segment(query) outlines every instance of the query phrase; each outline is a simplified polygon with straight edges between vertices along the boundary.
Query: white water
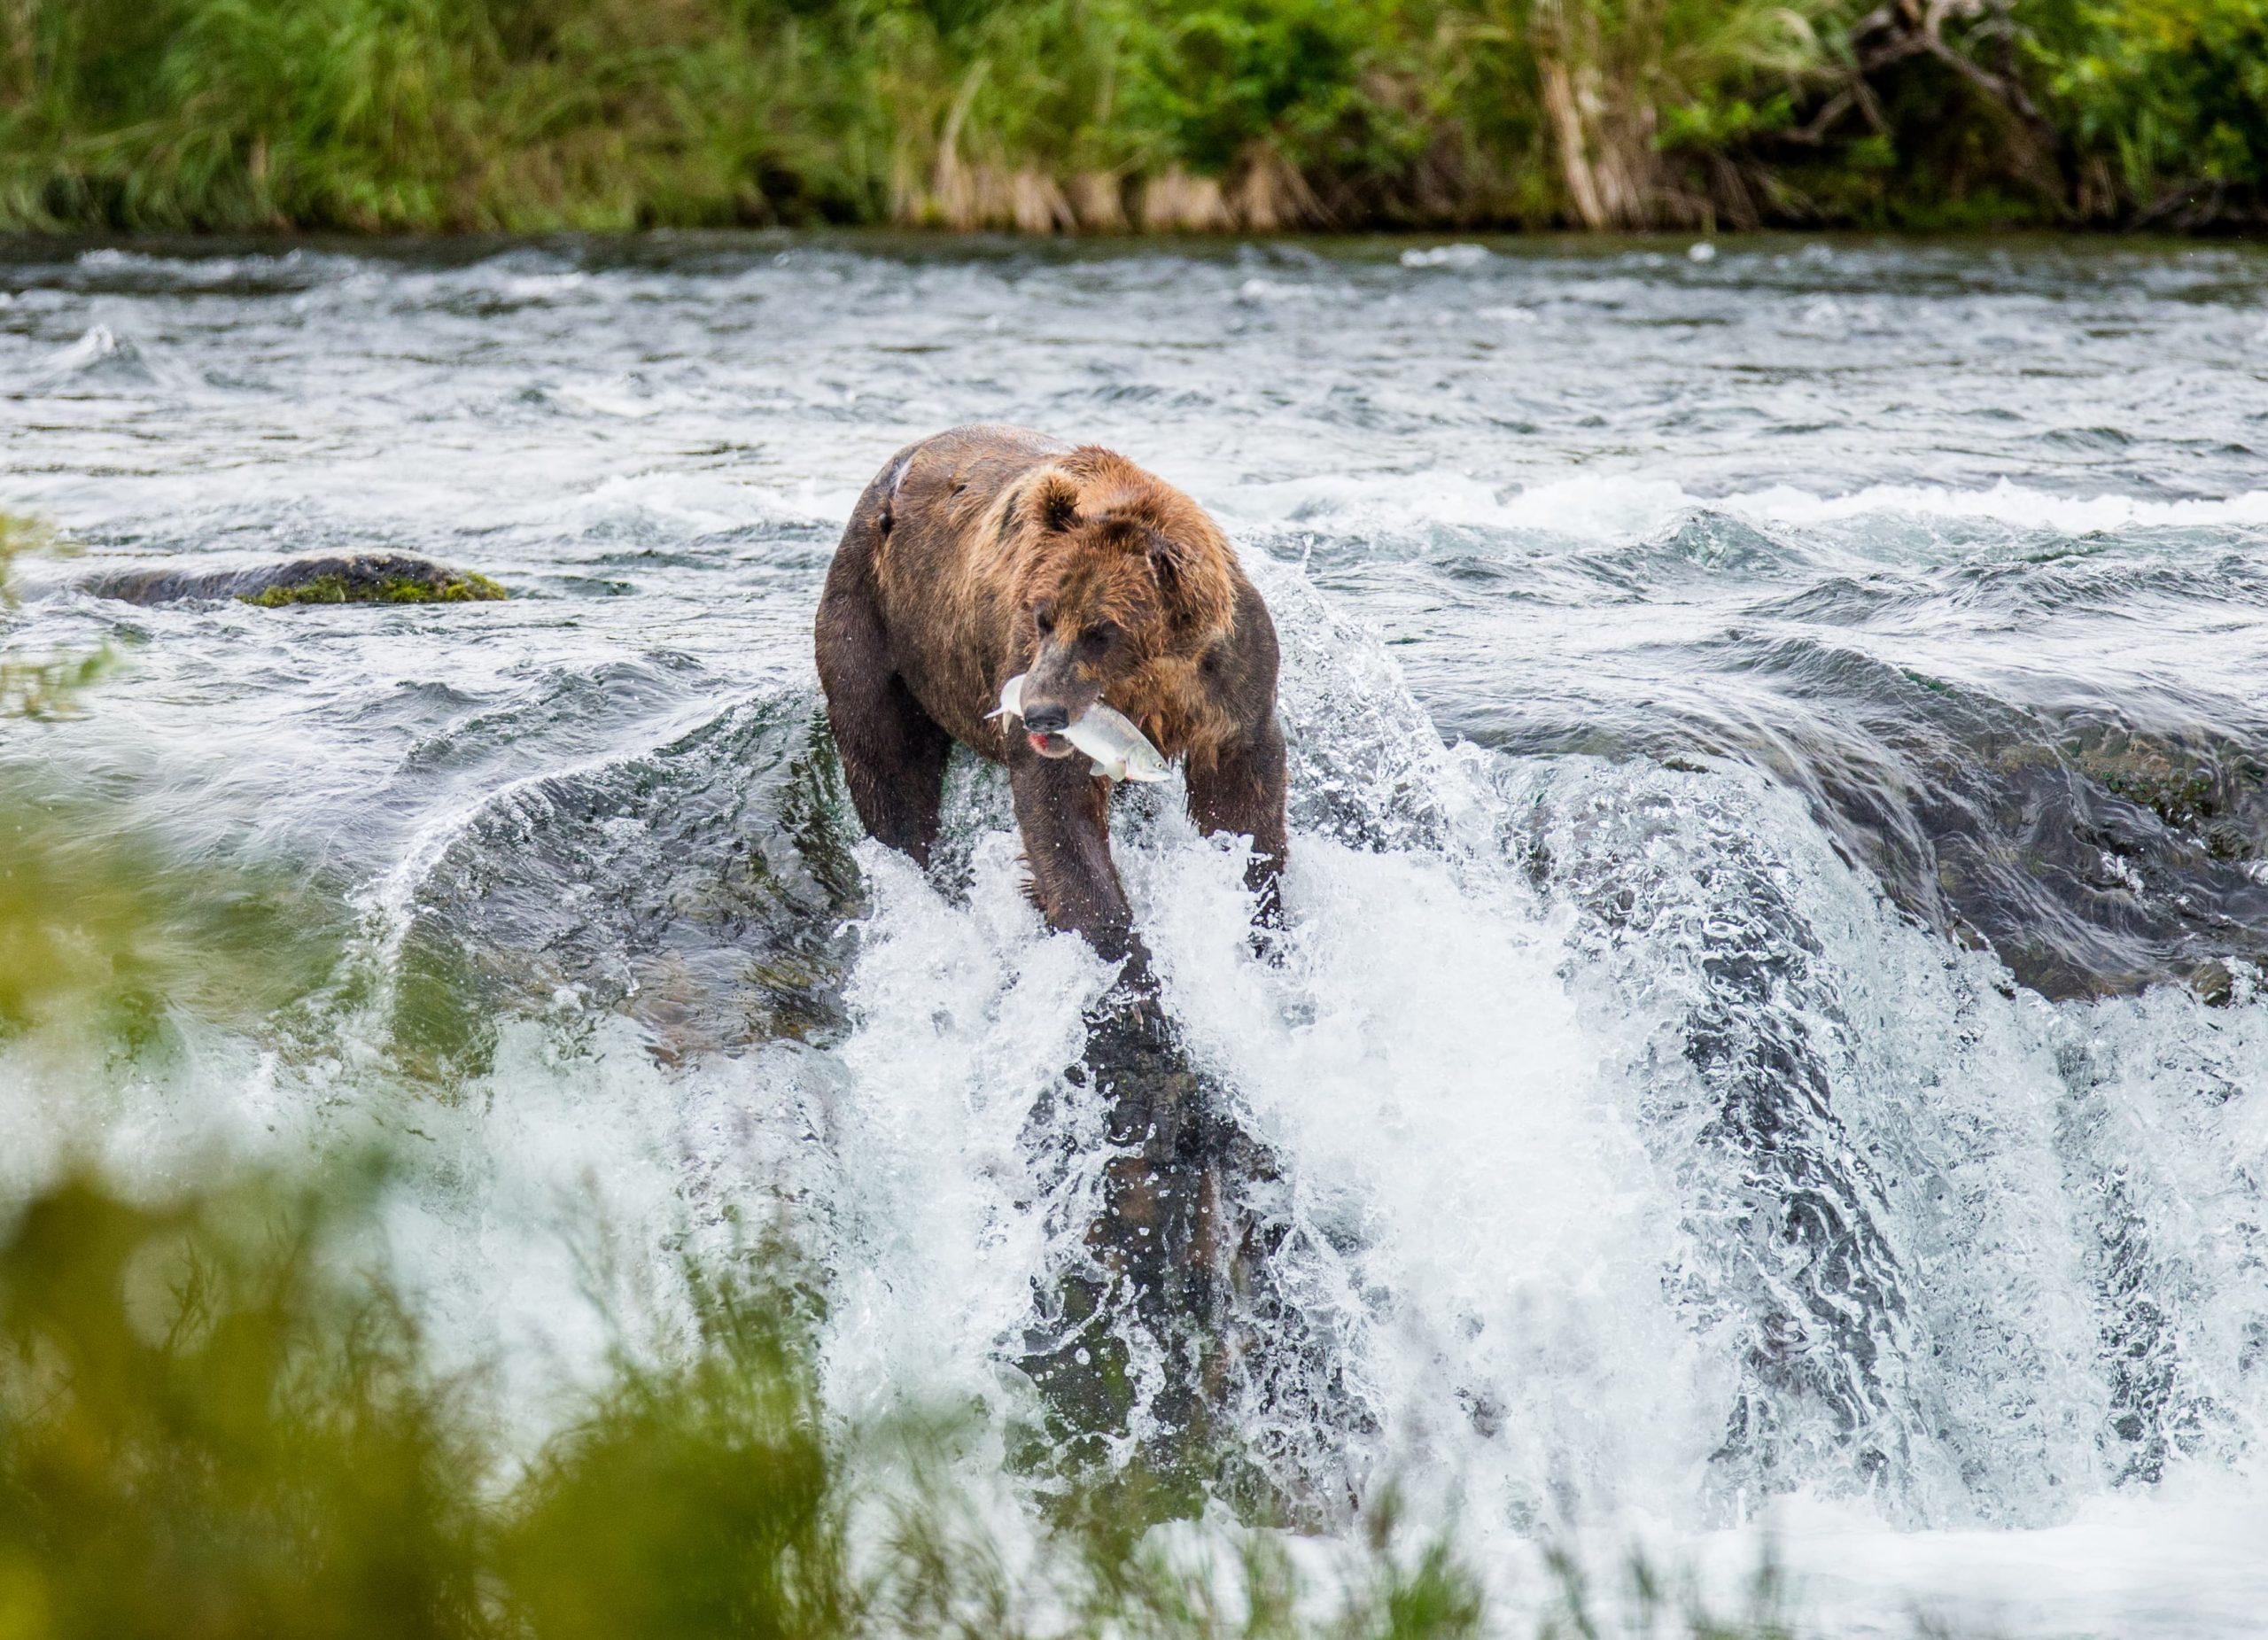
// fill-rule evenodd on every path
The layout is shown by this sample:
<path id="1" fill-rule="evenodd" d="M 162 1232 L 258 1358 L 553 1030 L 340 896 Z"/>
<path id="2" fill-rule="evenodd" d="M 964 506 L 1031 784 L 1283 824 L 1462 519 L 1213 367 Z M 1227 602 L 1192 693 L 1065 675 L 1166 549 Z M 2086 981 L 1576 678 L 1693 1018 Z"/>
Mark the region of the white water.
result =
<path id="1" fill-rule="evenodd" d="M 1249 955 L 1239 860 L 1178 818 L 1177 783 L 1122 805 L 1119 857 L 1188 1049 L 1279 1168 L 1256 1208 L 1285 1232 L 1271 1268 L 1280 1348 L 1238 1377 L 1233 1422 L 1259 1467 L 1329 1512 L 1394 1481 L 1459 1535 L 1517 1603 L 1542 1535 L 1568 1535 L 1604 1564 L 1634 1542 L 1730 1588 L 1772 1540 L 1829 1633 L 1902 1633 L 1911 1607 L 2018 1635 L 2245 1635 L 2268 1604 L 2268 1007 L 2237 943 L 2226 1007 L 2172 984 L 2054 1002 L 1893 901 L 1820 812 L 1796 725 L 1772 722 L 1782 762 L 1705 735 L 1669 757 L 1505 736 L 1472 744 L 1507 697 L 1616 725 L 1650 705 L 1617 653 L 1719 699 L 1749 684 L 1705 663 L 1796 587 L 1896 583 L 1905 601 L 1873 626 L 1841 605 L 1806 627 L 1982 688 L 2085 629 L 2040 636 L 1929 612 L 2053 538 L 2131 568 L 2117 611 L 2170 641 L 2209 602 L 2172 613 L 2151 565 L 2258 562 L 2261 491 L 2170 496 L 2043 476 L 2013 445 L 1989 482 L 1707 483 L 1725 453 L 1659 470 L 1455 472 L 1458 395 L 1423 460 L 1342 472 L 1324 360 L 1309 460 L 1287 439 L 1237 473 L 1182 431 L 1180 477 L 1237 526 L 1284 633 L 1295 787 L 1291 939 L 1280 968 Z M 607 377 L 583 306 L 717 315 L 796 296 L 775 273 L 314 264 L 209 322 L 198 304 L 246 271 L 159 258 L 88 262 L 21 280 L 12 314 L 52 299 L 58 332 L 114 308 L 101 347 L 12 331 L 12 354 L 49 361 L 10 457 L 13 493 L 111 552 L 254 552 L 381 532 L 540 592 L 501 610 L 115 610 L 66 595 L 12 618 L 24 644 L 130 633 L 136 668 L 74 726 L 8 731 L 11 768 L 51 760 L 110 792 L 120 828 L 159 827 L 188 854 L 301 862 L 334 882 L 355 928 L 343 972 L 291 1020 L 221 1026 L 185 1011 L 139 1060 L 84 1061 L 37 1038 L 0 1048 L 1 1188 L 20 1193 L 84 1146 L 122 1178 L 162 1191 L 229 1157 L 286 1163 L 377 1139 L 408 1157 L 388 1219 L 396 1257 L 462 1359 L 494 1362 L 501 1399 L 534 1430 L 622 1334 L 662 1346 L 685 1317 L 677 1266 L 779 1224 L 827 1276 L 827 1398 L 851 1422 L 908 1405 L 981 1409 L 971 1474 L 988 1481 L 1033 1394 L 1015 1367 L 1036 1284 L 1077 1263 L 1107 1160 L 1100 1101 L 1065 1081 L 1108 974 L 1024 904 L 1001 792 L 963 776 L 942 882 L 860 843 L 858 905 L 742 882 L 752 855 L 790 877 L 793 789 L 814 705 L 802 623 L 835 526 L 893 429 L 832 431 L 833 404 L 885 391 L 881 354 L 832 383 L 781 369 L 739 330 Z M 2249 734 L 2264 703 L 2228 668 L 2263 641 L 2238 600 L 2202 660 L 2103 653 L 2080 680 Z M 536 410 L 474 370 L 446 435 L 410 461 L 387 445 L 425 412 L 417 350 L 487 333 L 486 301 L 539 326 Z M 1523 308 L 1675 302 L 1684 268 L 1545 268 L 1460 256 L 1343 275 L 1359 281 L 1533 278 Z M 803 1038 L 745 1016 L 746 952 L 839 952 L 838 1011 Z M 408 1072 L 397 1007 L 433 962 L 491 1033 L 441 1085 Z M 321 447 L 213 486 L 198 428 L 259 424 L 299 396 L 324 407 Z M 280 302 L 392 338 L 367 397 L 310 390 L 296 320 L 260 317 Z M 1144 258 L 1021 271 L 1029 357 L 1109 287 L 1153 291 Z M 998 296 L 979 270 L 840 255 L 809 276 L 881 309 L 924 286 L 981 310 Z M 172 447 L 119 472 L 115 393 L 206 394 Z M 182 385 L 184 360 L 246 331 L 267 339 L 262 388 Z M 795 450 L 707 465 L 682 453 L 739 416 L 794 431 Z M 1501 643 L 1477 644 L 1464 560 L 1491 556 L 1530 576 L 1486 617 Z M 1242 424 L 1232 374 L 1194 361 L 1190 417 Z M 1418 385 L 1370 376 L 1368 416 L 1408 446 Z M 922 377 L 905 420 L 951 420 L 981 390 Z M 1137 447 L 1156 400 L 1102 398 L 1083 409 Z M 1193 267 L 1188 279 L 1234 307 L 1264 307 L 1239 268 Z M 2116 407 L 2138 441 L 2176 435 L 2141 396 Z M 1720 580 L 1689 596 L 1624 597 L 1697 571 Z M 172 374 L 120 381 L 121 337 Z M 1329 267 L 1299 270 L 1320 307 L 1346 297 Z"/>

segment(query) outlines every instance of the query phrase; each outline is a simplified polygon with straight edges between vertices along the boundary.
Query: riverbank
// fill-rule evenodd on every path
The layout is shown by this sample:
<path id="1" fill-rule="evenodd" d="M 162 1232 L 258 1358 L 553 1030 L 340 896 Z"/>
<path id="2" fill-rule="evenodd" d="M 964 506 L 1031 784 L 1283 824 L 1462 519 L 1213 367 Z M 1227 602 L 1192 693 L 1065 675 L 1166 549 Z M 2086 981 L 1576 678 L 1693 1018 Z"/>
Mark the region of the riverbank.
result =
<path id="1" fill-rule="evenodd" d="M 1311 229 L 2114 227 L 2239 232 L 2268 221 L 2268 0 L 2117 0 L 2081 7 L 2054 0 L 1874 6 L 1845 0 L 1186 0 L 1146 7 L 1123 0 L 680 0 L 660 6 L 624 0 L 20 0 L 0 11 L 0 229 L 24 231 L 586 231 L 828 222 L 1094 234 Z"/>

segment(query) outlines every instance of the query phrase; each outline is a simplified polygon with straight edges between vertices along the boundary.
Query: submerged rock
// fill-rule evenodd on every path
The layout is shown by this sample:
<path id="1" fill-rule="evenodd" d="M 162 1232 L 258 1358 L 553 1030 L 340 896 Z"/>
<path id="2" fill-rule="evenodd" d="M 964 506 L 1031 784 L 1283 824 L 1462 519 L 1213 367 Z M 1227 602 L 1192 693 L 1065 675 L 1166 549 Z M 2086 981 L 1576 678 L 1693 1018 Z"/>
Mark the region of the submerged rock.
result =
<path id="1" fill-rule="evenodd" d="M 1036 1281 L 1018 1364 L 1037 1390 L 1037 1418 L 1020 1431 L 1012 1461 L 1048 1485 L 1108 1496 L 1131 1516 L 1151 1521 L 1201 1514 L 1208 1498 L 1223 1499 L 1249 1517 L 1317 1524 L 1341 1518 L 1353 1494 L 1344 1456 L 1348 1438 L 1376 1428 L 1348 1380 L 1336 1320 L 1301 1300 L 1312 1253 L 1295 1227 L 1285 1171 L 1269 1146 L 1247 1131 L 1232 1092 L 1197 1065 L 1146 980 L 1115 991 L 1087 1014 L 1088 1038 L 1079 1063 L 1067 1069 L 1060 1103 L 1099 1099 L 1110 1155 L 1094 1194 L 1059 1198 L 1082 1227 L 1077 1254 Z M 1056 1100 L 1042 1099 L 1024 1137 L 1046 1190 L 1062 1187 L 1076 1128 Z"/>
<path id="2" fill-rule="evenodd" d="M 2205 964 L 2229 973 L 2268 964 L 2268 718 L 2241 700 L 2194 691 L 2125 704 L 2063 697 L 2062 673 L 2032 679 L 1944 677 L 1907 668 L 1818 633 L 1759 633 L 1725 641 L 1704 684 L 1603 710 L 1587 700 L 1534 731 L 1474 737 L 1515 756 L 1585 754 L 1691 770 L 1721 758 L 1744 764 L 1802 797 L 1847 859 L 1868 870 L 1899 907 L 1962 945 L 1992 950 L 2016 982 L 2055 1002 L 2139 994 L 2157 984 L 2187 984 L 2208 999 L 2227 990 Z"/>
<path id="3" fill-rule="evenodd" d="M 745 696 L 665 742 L 620 758 L 508 785 L 489 799 L 439 854 L 413 895 L 396 970 L 392 1047 L 400 1062 L 438 1077 L 487 1073 L 502 1023 L 530 1016 L 595 1022 L 617 1015 L 640 1027 L 656 1060 L 670 1065 L 787 1042 L 825 1045 L 848 1023 L 842 983 L 856 944 L 847 924 L 864 911 L 852 845 L 857 836 L 829 738 L 807 695 L 781 691 Z M 670 680 L 645 663 L 623 663 L 571 679 L 502 714 L 475 716 L 416 755 L 441 760 L 488 756 L 542 724 L 591 723 L 604 701 L 676 699 Z"/>
<path id="4" fill-rule="evenodd" d="M 234 600 L 269 609 L 300 603 L 429 603 L 502 600 L 509 595 L 492 579 L 414 555 L 397 553 L 325 554 L 245 568 L 207 570 L 164 565 L 111 570 L 81 579 L 79 588 L 94 595 L 144 605 L 175 602 Z"/>

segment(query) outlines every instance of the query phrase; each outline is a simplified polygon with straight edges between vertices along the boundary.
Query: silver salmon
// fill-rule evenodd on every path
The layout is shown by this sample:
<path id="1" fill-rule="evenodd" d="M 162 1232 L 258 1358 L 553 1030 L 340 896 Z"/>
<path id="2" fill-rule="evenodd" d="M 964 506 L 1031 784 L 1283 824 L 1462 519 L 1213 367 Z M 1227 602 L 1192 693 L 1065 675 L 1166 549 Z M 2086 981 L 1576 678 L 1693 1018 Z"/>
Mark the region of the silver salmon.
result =
<path id="1" fill-rule="evenodd" d="M 1117 781 L 1158 781 L 1169 778 L 1171 770 L 1167 759 L 1130 719 L 1099 699 L 1062 733 L 1073 746 L 1092 759 L 1091 773 Z M 998 709 L 990 718 L 1011 714 L 1021 719 L 1021 696 L 1026 674 L 1016 674 L 1003 685 Z"/>

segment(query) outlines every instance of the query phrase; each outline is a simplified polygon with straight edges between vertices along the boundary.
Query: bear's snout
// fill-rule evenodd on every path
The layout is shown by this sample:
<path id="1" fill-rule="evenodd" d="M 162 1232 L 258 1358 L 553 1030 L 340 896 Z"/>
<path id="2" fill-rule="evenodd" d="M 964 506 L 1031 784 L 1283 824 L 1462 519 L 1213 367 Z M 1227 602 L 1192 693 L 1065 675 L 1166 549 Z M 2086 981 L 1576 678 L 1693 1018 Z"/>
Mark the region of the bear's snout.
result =
<path id="1" fill-rule="evenodd" d="M 1041 735 L 1058 735 L 1068 729 L 1071 720 L 1068 708 L 1058 703 L 1029 703 L 1022 716 L 1029 732 Z"/>

